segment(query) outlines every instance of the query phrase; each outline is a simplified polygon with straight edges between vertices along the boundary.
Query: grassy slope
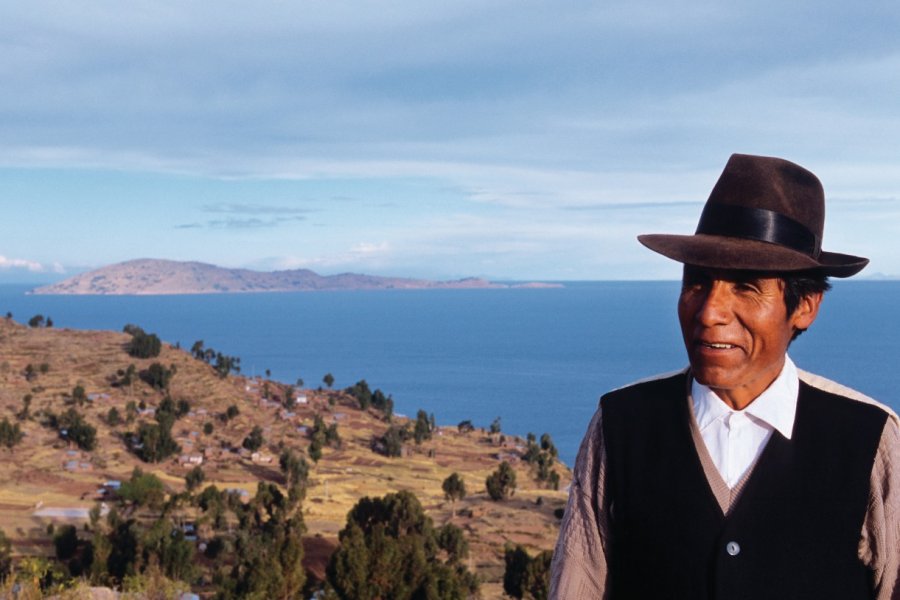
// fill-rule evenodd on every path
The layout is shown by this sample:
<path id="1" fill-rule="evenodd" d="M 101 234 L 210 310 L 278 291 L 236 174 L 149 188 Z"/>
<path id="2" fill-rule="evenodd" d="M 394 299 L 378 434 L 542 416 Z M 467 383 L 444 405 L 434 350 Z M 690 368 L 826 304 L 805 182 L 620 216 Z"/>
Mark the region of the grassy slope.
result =
<path id="1" fill-rule="evenodd" d="M 257 464 L 230 451 L 202 465 L 208 481 L 221 487 L 242 487 L 253 493 L 259 479 L 284 483 L 277 464 L 279 444 L 305 450 L 310 440 L 296 428 L 311 424 L 316 413 L 324 415 L 327 424 L 337 420 L 344 444 L 340 450 L 328 449 L 311 474 L 312 485 L 303 506 L 310 537 L 307 557 L 313 570 L 319 573 L 349 510 L 362 496 L 377 496 L 401 490 L 413 490 L 437 525 L 450 520 L 465 529 L 472 550 L 470 564 L 486 582 L 484 596 L 500 597 L 503 547 L 506 542 L 522 543 L 533 552 L 553 547 L 559 524 L 552 511 L 564 505 L 565 494 L 538 487 L 525 464 L 515 464 L 519 486 L 514 498 L 498 504 L 487 499 L 483 482 L 502 457 L 518 456 L 515 439 L 502 448 L 479 430 L 463 435 L 453 427 L 441 427 L 433 439 L 413 448 L 412 456 L 390 459 L 370 451 L 371 438 L 384 432 L 386 425 L 377 414 L 358 410 L 350 398 L 339 392 L 305 390 L 310 403 L 297 406 L 295 418 L 280 419 L 280 409 L 260 402 L 263 381 L 237 377 L 219 378 L 209 366 L 180 350 L 165 345 L 159 358 L 134 360 L 124 349 L 131 336 L 118 332 L 34 329 L 0 318 L 0 414 L 13 420 L 25 394 L 32 393 L 31 414 L 47 410 L 62 413 L 73 387 L 81 384 L 89 395 L 102 395 L 78 409 L 98 431 L 98 444 L 94 452 L 70 454 L 71 450 L 54 432 L 41 426 L 36 418 L 20 422 L 26 437 L 14 450 L 0 450 L 0 522 L 20 554 L 53 552 L 45 528 L 50 519 L 34 516 L 34 507 L 92 507 L 97 487 L 106 479 L 127 479 L 135 465 L 158 474 L 174 491 L 183 489 L 186 470 L 173 459 L 154 465 L 145 464 L 126 450 L 120 434 L 136 428 L 136 423 L 109 428 L 102 418 L 114 405 L 124 415 L 128 400 L 143 401 L 153 408 L 163 395 L 140 381 L 130 389 L 111 387 L 110 376 L 133 363 L 140 371 L 156 361 L 178 367 L 169 389 L 174 399 L 189 399 L 194 413 L 179 420 L 172 429 L 185 453 L 200 453 L 206 448 L 237 447 L 255 424 L 264 428 L 266 445 L 261 451 L 273 457 L 271 464 Z M 453 508 L 444 500 L 440 482 L 455 470 L 463 476 L 469 496 Z M 230 404 L 236 404 L 242 413 L 226 425 L 217 418 Z M 27 363 L 37 368 L 44 362 L 50 369 L 29 382 L 23 374 Z M 73 459 L 90 464 L 90 470 L 67 472 L 63 468 L 64 461 Z M 565 488 L 572 475 L 563 465 L 557 465 Z M 213 422 L 213 434 L 202 434 L 205 422 Z M 329 393 L 337 400 L 334 407 L 329 406 Z M 270 390 L 278 390 L 278 384 L 270 382 Z"/>

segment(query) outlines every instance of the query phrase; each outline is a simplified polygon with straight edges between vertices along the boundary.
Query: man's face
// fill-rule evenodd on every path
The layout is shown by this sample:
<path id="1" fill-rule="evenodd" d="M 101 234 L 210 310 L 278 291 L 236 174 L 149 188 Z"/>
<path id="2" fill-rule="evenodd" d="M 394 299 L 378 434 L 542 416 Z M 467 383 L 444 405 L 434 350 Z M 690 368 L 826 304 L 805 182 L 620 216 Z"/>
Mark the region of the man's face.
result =
<path id="1" fill-rule="evenodd" d="M 693 375 L 697 381 L 711 388 L 721 398 L 735 408 L 742 409 L 763 392 L 781 372 L 786 352 L 795 328 L 806 329 L 815 318 L 821 294 L 803 299 L 793 315 L 787 315 L 783 296 L 784 282 L 781 278 L 745 271 L 710 269 L 685 265 L 683 284 L 678 306 L 680 324 Z"/>

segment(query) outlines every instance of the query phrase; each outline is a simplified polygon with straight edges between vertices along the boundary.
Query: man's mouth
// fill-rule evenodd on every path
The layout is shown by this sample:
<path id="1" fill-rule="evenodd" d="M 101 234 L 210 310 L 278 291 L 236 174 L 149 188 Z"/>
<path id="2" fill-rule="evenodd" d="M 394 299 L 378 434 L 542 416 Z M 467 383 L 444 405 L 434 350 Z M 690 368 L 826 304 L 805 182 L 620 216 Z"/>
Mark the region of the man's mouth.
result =
<path id="1" fill-rule="evenodd" d="M 732 349 L 736 347 L 735 345 L 726 343 L 714 342 L 699 342 L 702 346 L 713 349 Z"/>

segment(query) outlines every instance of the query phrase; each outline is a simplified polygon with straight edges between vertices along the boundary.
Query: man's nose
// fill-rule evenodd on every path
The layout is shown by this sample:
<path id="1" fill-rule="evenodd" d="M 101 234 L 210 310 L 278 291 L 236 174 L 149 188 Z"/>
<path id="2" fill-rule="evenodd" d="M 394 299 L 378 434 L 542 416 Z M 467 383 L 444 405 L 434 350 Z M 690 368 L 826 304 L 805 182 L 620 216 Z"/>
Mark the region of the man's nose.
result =
<path id="1" fill-rule="evenodd" d="M 731 314 L 733 296 L 727 282 L 719 281 L 713 281 L 709 286 L 698 307 L 696 317 L 699 323 L 705 326 L 710 326 L 725 323 L 730 320 Z"/>

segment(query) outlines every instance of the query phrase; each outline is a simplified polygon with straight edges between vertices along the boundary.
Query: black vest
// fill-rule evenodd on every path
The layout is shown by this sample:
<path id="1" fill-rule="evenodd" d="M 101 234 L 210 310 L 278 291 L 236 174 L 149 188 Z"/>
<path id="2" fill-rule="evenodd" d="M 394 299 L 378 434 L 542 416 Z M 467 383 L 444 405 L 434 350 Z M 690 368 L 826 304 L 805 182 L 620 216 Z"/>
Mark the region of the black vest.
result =
<path id="1" fill-rule="evenodd" d="M 611 526 L 610 568 L 612 599 L 693 600 L 872 599 L 872 575 L 858 559 L 858 545 L 868 502 L 872 466 L 887 415 L 881 408 L 822 391 L 801 382 L 792 440 L 774 431 L 748 480 L 740 498 L 727 516 L 723 514 L 706 479 L 691 433 L 686 373 L 613 391 L 601 399 L 604 443 L 607 453 L 606 493 Z"/>

